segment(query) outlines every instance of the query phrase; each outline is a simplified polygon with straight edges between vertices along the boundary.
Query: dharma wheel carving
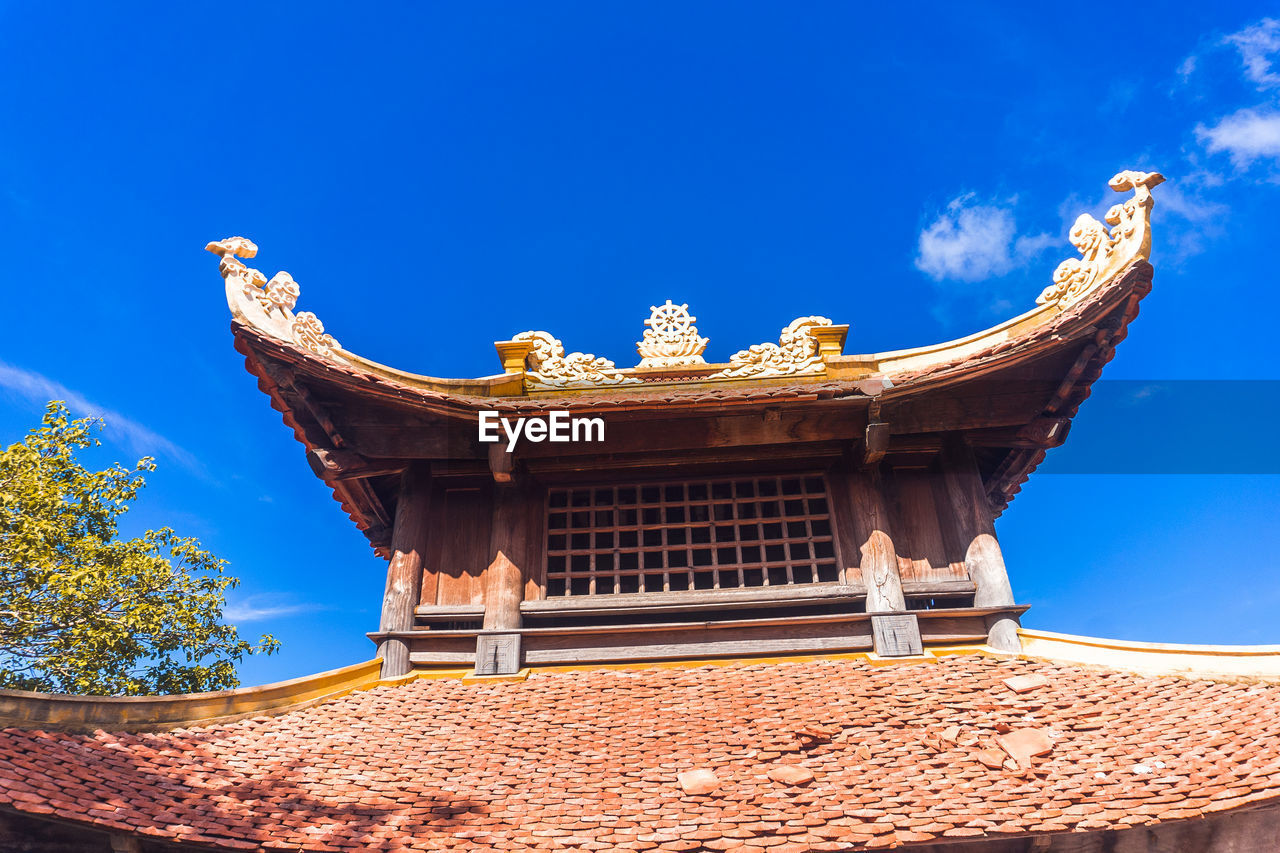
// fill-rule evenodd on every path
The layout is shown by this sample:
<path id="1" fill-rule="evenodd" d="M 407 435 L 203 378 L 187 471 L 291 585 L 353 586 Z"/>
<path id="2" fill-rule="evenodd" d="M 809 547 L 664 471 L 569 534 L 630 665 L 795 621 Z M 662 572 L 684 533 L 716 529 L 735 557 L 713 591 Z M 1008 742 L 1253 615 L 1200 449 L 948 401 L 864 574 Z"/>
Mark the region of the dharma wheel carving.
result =
<path id="1" fill-rule="evenodd" d="M 707 338 L 700 336 L 695 325 L 696 317 L 689 314 L 687 304 L 675 305 L 669 298 L 662 306 L 651 306 L 651 316 L 643 322 L 649 327 L 644 333 L 642 341 L 637 343 L 637 350 L 641 356 L 640 367 L 666 367 L 705 364 L 703 354 L 709 342 Z"/>

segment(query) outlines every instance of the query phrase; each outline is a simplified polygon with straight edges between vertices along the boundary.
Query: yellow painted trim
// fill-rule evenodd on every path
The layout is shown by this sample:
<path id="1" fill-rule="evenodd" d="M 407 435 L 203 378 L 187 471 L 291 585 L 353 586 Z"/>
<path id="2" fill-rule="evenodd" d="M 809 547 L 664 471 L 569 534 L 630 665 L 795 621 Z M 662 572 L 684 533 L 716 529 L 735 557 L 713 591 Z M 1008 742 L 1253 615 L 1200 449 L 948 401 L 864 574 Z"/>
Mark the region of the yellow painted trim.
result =
<path id="1" fill-rule="evenodd" d="M 518 682 L 527 680 L 531 672 L 531 668 L 526 667 L 514 673 L 508 674 L 498 674 L 482 675 L 476 674 L 473 669 L 461 679 L 464 684 L 471 684 L 493 682 Z"/>
<path id="2" fill-rule="evenodd" d="M 124 730 L 166 729 L 223 722 L 269 713 L 278 713 L 336 698 L 378 684 L 381 660 L 374 660 L 281 682 L 214 692 L 165 696 L 112 697 L 100 696 L 76 696 L 19 691 L 0 690 L 0 725 L 27 728 L 90 731 L 99 729 Z"/>
<path id="3" fill-rule="evenodd" d="M 381 679 L 379 659 L 287 681 L 217 692 L 171 696 L 116 697 L 74 696 L 0 690 L 0 726 L 81 731 L 108 730 L 157 730 L 222 723 L 265 714 L 276 714 L 307 707 L 375 686 L 395 686 L 418 680 L 450 679 L 469 684 L 524 681 L 534 675 L 599 670 L 641 671 L 831 661 L 861 661 L 877 666 L 935 663 L 942 657 L 961 655 L 1052 661 L 1143 673 L 1218 679 L 1280 681 L 1280 645 L 1240 646 L 1147 643 L 1080 636 L 1023 628 L 1018 632 L 1023 644 L 1022 654 L 1009 654 L 982 644 L 960 644 L 927 648 L 922 655 L 905 658 L 883 658 L 870 651 L 683 660 L 577 664 L 530 667 L 506 676 L 476 676 L 473 668 L 417 669 L 401 677 Z"/>
<path id="4" fill-rule="evenodd" d="M 933 365 L 958 361 L 999 344 L 1018 338 L 1047 323 L 1065 310 L 1061 303 L 1056 302 L 1036 307 L 990 327 L 960 338 L 918 347 L 875 353 L 841 355 L 824 353 L 822 372 L 796 376 L 738 379 L 695 379 L 662 385 L 692 388 L 741 384 L 755 385 L 813 383 L 834 380 L 853 380 L 875 375 L 887 375 L 921 370 Z M 510 372 L 471 379 L 433 377 L 401 370 L 370 360 L 339 347 L 335 352 L 337 358 L 368 374 L 388 379 L 412 388 L 461 396 L 504 398 L 523 396 L 559 396 L 572 397 L 609 391 L 636 391 L 638 386 L 593 386 L 566 388 L 547 388 L 529 391 L 525 388 L 524 373 Z M 1104 292 L 1114 283 L 1124 278 L 1142 256 L 1136 256 L 1128 266 L 1090 288 L 1091 294 Z M 644 375 L 644 369 L 623 367 L 618 372 L 630 376 Z M 703 368 L 724 368 L 727 364 L 699 365 Z M 237 316 L 240 321 L 253 326 L 248 318 Z"/>
<path id="5" fill-rule="evenodd" d="M 1173 644 L 1115 640 L 1028 629 L 1019 629 L 1025 657 L 1148 673 L 1226 679 L 1280 680 L 1280 645 L 1256 645 L 1248 646 Z"/>
<path id="6" fill-rule="evenodd" d="M 885 658 L 869 652 L 824 653 L 751 657 L 713 658 L 660 661 L 641 661 L 609 664 L 605 663 L 589 663 L 540 666 L 532 669 L 533 674 L 601 670 L 619 670 L 628 671 L 670 669 L 689 669 L 743 665 L 798 663 L 822 661 L 861 661 L 881 665 L 927 663 L 936 662 L 936 656 L 959 654 L 1001 654 L 985 646 L 947 646 L 926 648 L 922 656 L 906 658 Z"/>

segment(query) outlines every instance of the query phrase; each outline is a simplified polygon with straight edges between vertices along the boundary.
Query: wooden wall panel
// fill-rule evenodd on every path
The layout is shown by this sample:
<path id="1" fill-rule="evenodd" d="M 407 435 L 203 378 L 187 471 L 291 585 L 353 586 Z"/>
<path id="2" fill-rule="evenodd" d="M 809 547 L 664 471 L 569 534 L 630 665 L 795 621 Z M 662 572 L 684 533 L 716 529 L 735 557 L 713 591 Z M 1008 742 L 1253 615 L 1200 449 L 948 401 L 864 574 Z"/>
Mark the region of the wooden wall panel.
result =
<path id="1" fill-rule="evenodd" d="M 525 601 L 545 598 L 545 571 L 546 567 L 545 546 L 546 511 L 546 489 L 540 486 L 530 486 L 527 492 L 527 499 L 525 519 L 528 546 L 525 557 L 526 561 L 525 568 L 526 580 Z"/>
<path id="2" fill-rule="evenodd" d="M 446 491 L 442 483 L 434 482 L 432 489 L 430 507 L 428 533 L 419 603 L 425 605 L 435 605 L 438 599 L 439 573 L 443 561 L 444 547 L 443 532 L 446 528 Z"/>
<path id="3" fill-rule="evenodd" d="M 971 579 L 966 564 L 966 552 L 969 542 L 960 530 L 959 511 L 953 502 L 944 473 L 938 470 L 931 473 L 930 478 L 933 490 L 935 503 L 938 509 L 938 518 L 951 571 L 952 577 L 964 579 Z"/>
<path id="4" fill-rule="evenodd" d="M 927 470 L 909 469 L 896 469 L 893 473 L 892 482 L 895 540 L 902 582 L 964 579 L 967 575 L 964 569 L 963 554 L 958 557 L 950 553 L 942 529 L 940 514 L 945 517 L 950 505 L 939 506 L 937 495 L 933 482 L 939 475 Z"/>
<path id="5" fill-rule="evenodd" d="M 437 538 L 442 545 L 438 563 L 438 593 L 435 604 L 479 604 L 483 602 L 484 587 L 482 575 L 490 560 L 490 537 L 493 506 L 489 487 L 447 489 L 444 498 L 445 509 L 442 527 Z"/>

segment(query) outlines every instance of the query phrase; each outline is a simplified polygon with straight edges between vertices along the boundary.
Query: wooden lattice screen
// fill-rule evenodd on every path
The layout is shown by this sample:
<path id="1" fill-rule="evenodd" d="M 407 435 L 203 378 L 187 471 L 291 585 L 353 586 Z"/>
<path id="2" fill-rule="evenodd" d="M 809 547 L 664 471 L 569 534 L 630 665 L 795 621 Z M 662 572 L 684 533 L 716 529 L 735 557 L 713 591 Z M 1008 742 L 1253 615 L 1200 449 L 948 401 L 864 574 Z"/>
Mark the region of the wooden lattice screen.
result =
<path id="1" fill-rule="evenodd" d="M 551 489 L 548 496 L 547 529 L 547 596 L 610 594 L 772 586 L 839 581 L 839 574 L 823 477 L 813 475 L 703 480 Z"/>

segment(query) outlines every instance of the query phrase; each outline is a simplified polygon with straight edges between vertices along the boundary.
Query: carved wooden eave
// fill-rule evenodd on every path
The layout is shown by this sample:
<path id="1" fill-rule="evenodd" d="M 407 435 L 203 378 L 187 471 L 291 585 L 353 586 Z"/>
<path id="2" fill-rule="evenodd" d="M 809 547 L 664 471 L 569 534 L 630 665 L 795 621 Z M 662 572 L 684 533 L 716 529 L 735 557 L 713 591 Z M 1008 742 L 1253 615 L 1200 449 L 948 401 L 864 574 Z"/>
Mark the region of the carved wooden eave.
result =
<path id="1" fill-rule="evenodd" d="M 735 416 L 734 429 L 783 413 L 809 419 L 813 430 L 832 427 L 822 452 L 840 446 L 867 459 L 933 453 L 943 431 L 960 431 L 977 451 L 988 495 L 999 510 L 1010 501 L 1050 448 L 1062 442 L 1074 414 L 1123 337 L 1151 283 L 1149 214 L 1153 203 L 1150 190 L 1164 179 L 1156 173 L 1122 172 L 1110 181 L 1113 189 L 1135 193 L 1106 216 L 1112 230 L 1084 215 L 1070 233 L 1083 258 L 1062 263 L 1035 308 L 1000 324 L 956 340 L 915 348 L 863 355 L 842 354 L 848 328 L 821 317 L 800 318 L 781 330 L 779 341 L 743 349 L 727 364 L 699 364 L 704 344 L 684 306 L 655 306 L 641 350 L 642 364 L 626 369 L 590 354 L 570 353 L 547 332 L 527 332 L 496 344 L 505 372 L 475 379 L 448 379 L 415 374 L 380 364 L 343 349 L 311 313 L 293 314 L 299 287 L 285 272 L 268 279 L 238 259 L 254 257 L 258 247 L 240 237 L 207 246 L 219 256 L 238 350 L 343 507 L 379 551 L 385 554 L 395 502 L 388 484 L 398 469 L 428 459 L 437 471 L 483 470 L 489 449 L 476 441 L 477 412 L 489 410 L 508 416 L 534 415 L 552 410 L 621 417 L 646 424 L 679 419 L 685 432 L 710 416 Z M 398 450 L 389 439 L 370 443 L 367 432 L 348 420 L 354 409 L 381 413 L 386 424 L 400 418 L 416 437 Z M 524 448 L 525 463 L 539 465 L 560 451 L 542 445 Z M 994 385 L 1012 391 L 1005 414 L 988 405 Z M 594 449 L 619 464 L 631 464 L 614 448 Z M 737 440 L 706 433 L 706 447 Z M 803 444 L 814 435 L 784 435 Z M 678 447 L 660 448 L 678 461 Z"/>

